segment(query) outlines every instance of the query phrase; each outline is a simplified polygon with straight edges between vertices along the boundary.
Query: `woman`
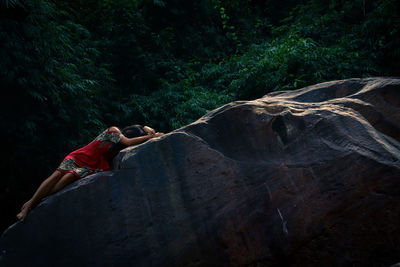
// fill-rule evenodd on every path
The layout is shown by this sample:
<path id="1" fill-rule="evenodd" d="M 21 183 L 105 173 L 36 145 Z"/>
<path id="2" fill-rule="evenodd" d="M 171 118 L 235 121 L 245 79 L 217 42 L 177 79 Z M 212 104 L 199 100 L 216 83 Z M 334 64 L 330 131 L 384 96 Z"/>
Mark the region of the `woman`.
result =
<path id="1" fill-rule="evenodd" d="M 53 174 L 43 181 L 30 200 L 29 200 L 22 206 L 21 211 L 17 216 L 20 221 L 24 221 L 29 211 L 45 197 L 59 191 L 67 185 L 79 179 L 87 176 L 93 173 L 110 170 L 110 162 L 115 155 L 122 149 L 128 146 L 139 144 L 144 142 L 152 138 L 162 136 L 163 133 L 156 133 L 152 127 L 136 125 L 125 127 L 121 133 L 120 129 L 114 126 L 107 129 L 94 139 L 91 143 L 86 146 L 74 151 L 67 155 Z"/>

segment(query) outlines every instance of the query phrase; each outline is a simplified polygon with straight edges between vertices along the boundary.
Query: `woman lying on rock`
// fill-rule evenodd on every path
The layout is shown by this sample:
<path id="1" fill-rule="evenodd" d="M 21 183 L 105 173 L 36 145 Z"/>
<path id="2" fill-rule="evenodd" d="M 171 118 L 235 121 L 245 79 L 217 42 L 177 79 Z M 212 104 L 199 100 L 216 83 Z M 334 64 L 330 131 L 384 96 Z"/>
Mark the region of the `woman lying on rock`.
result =
<path id="1" fill-rule="evenodd" d="M 147 126 L 133 125 L 127 127 L 122 130 L 114 126 L 107 129 L 98 136 L 89 144 L 68 154 L 53 174 L 43 181 L 30 200 L 23 205 L 20 213 L 16 216 L 20 221 L 24 221 L 29 211 L 45 197 L 60 190 L 69 184 L 76 180 L 97 172 L 106 171 L 110 170 L 109 162 L 119 151 L 125 147 L 142 143 L 152 138 L 161 136 L 164 134 L 156 132 L 151 128 Z"/>

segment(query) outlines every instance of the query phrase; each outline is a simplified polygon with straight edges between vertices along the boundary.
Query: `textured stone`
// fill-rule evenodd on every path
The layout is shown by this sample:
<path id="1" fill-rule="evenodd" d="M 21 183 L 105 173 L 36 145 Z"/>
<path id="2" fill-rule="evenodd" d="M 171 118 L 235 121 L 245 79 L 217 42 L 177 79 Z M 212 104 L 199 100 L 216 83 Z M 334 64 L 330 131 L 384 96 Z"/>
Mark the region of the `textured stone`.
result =
<path id="1" fill-rule="evenodd" d="M 275 92 L 253 101 L 239 101 L 228 104 L 205 115 L 196 122 L 141 145 L 123 150 L 114 160 L 115 170 L 90 176 L 75 183 L 45 200 L 32 211 L 24 223 L 16 223 L 3 233 L 0 240 L 0 264 L 7 266 L 304 266 L 388 266 L 400 262 L 400 79 L 388 78 L 369 78 L 328 82 L 293 91 Z"/>

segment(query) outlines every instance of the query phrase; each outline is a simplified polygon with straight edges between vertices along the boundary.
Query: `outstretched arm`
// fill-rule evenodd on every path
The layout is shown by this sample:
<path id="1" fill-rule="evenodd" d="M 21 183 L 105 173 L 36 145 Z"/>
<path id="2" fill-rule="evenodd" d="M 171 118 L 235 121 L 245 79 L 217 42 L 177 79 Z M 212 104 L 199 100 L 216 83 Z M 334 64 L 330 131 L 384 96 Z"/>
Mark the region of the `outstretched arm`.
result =
<path id="1" fill-rule="evenodd" d="M 128 138 L 122 135 L 120 142 L 121 143 L 124 145 L 129 146 L 139 144 L 144 142 L 156 136 L 154 135 L 149 135 L 149 134 L 145 136 L 136 137 L 132 138 Z"/>
<path id="2" fill-rule="evenodd" d="M 123 135 L 122 136 L 120 142 L 121 143 L 124 145 L 129 146 L 139 144 L 144 142 L 152 138 L 162 136 L 163 134 L 164 133 L 155 132 L 154 129 L 151 128 L 147 126 L 145 126 L 144 129 L 148 135 L 131 138 L 128 138 Z M 110 127 L 111 132 L 112 131 L 116 131 L 120 132 L 120 130 L 116 127 Z"/>

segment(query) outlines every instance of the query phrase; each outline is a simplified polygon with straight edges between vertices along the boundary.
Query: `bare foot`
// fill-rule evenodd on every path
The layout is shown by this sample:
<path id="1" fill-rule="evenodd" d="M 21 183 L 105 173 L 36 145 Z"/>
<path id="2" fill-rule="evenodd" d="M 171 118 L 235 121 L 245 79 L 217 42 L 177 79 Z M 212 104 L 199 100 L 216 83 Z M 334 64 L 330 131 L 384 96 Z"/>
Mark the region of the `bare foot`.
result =
<path id="1" fill-rule="evenodd" d="M 17 214 L 17 217 L 21 222 L 24 221 L 27 215 L 31 209 L 31 201 L 27 201 L 23 206 L 22 205 L 21 212 Z"/>

